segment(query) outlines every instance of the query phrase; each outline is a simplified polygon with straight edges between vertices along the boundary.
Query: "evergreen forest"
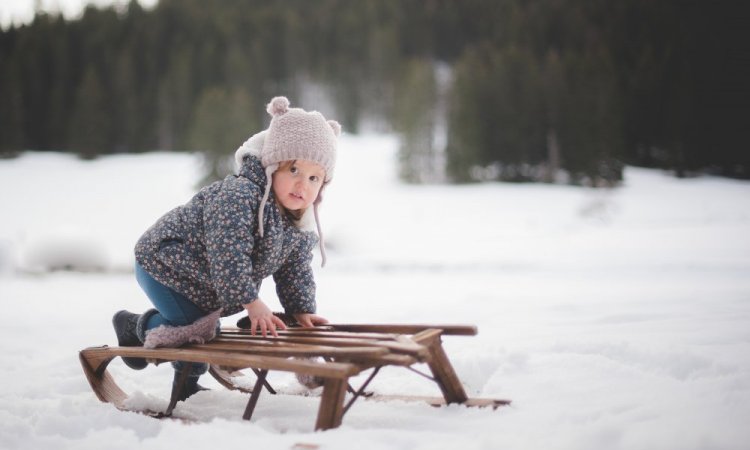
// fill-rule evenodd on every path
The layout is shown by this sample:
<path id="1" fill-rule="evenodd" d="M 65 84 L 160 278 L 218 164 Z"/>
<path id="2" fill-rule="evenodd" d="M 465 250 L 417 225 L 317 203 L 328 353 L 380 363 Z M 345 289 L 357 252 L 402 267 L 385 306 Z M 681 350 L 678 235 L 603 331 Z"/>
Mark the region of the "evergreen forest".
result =
<path id="1" fill-rule="evenodd" d="M 666 169 L 681 177 L 702 173 L 750 179 L 750 82 L 750 10 L 745 1 L 647 0 L 161 0 L 153 9 L 144 9 L 136 2 L 106 9 L 87 7 L 80 18 L 70 20 L 39 12 L 32 23 L 0 31 L 0 156 L 11 157 L 24 150 L 73 152 L 86 159 L 113 153 L 153 151 L 202 151 L 211 160 L 209 179 L 226 174 L 231 154 L 250 135 L 268 124 L 265 104 L 275 95 L 288 95 L 293 105 L 318 110 L 342 123 L 345 133 L 372 131 L 396 133 L 400 139 L 400 176 L 408 182 L 537 181 L 611 187 L 621 181 L 624 164 Z"/>

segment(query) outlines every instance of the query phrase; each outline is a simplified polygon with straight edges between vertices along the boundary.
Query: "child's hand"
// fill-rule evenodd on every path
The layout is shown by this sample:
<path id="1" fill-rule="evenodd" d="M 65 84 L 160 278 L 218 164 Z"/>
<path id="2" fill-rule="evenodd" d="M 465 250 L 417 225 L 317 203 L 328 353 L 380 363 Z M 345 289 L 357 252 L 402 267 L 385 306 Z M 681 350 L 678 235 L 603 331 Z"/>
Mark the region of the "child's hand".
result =
<path id="1" fill-rule="evenodd" d="M 328 320 L 319 315 L 307 313 L 301 313 L 299 314 L 294 314 L 294 317 L 301 326 L 306 327 L 314 327 L 312 326 L 327 324 Z"/>
<path id="2" fill-rule="evenodd" d="M 254 301 L 244 305 L 250 320 L 250 325 L 251 335 L 256 335 L 256 329 L 260 329 L 262 337 L 266 337 L 268 332 L 275 337 L 278 337 L 277 328 L 285 331 L 286 327 L 282 320 L 272 314 L 272 312 L 259 298 Z"/>

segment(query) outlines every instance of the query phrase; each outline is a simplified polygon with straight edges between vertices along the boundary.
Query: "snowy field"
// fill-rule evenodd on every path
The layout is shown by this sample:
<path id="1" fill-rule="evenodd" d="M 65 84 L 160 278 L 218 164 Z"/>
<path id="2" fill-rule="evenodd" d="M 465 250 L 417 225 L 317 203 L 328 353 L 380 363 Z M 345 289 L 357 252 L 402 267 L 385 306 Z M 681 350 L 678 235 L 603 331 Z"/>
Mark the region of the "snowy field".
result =
<path id="1" fill-rule="evenodd" d="M 0 358 L 0 449 L 157 449 L 196 448 L 347 449 L 747 449 L 750 434 L 750 183 L 707 177 L 680 181 L 653 170 L 627 168 L 624 186 L 610 190 L 541 185 L 404 186 L 394 181 L 396 141 L 388 137 L 343 137 L 335 179 L 320 214 L 330 247 L 328 268 L 317 269 L 319 312 L 334 322 L 441 322 L 478 325 L 477 337 L 447 337 L 444 344 L 471 396 L 513 399 L 513 406 L 492 411 L 452 406 L 440 409 L 420 404 L 357 402 L 337 430 L 313 432 L 318 399 L 304 396 L 261 397 L 252 422 L 240 420 L 248 396 L 223 389 L 208 376 L 204 383 L 213 389 L 179 404 L 174 415 L 191 420 L 189 424 L 123 412 L 96 400 L 80 369 L 77 352 L 86 346 L 115 343 L 109 318 L 119 308 L 141 311 L 149 305 L 131 276 L 132 246 L 141 232 L 166 210 L 189 199 L 201 174 L 198 159 L 190 155 L 162 154 L 108 157 L 86 162 L 60 154 L 31 154 L 0 162 Z M 117 359 L 109 367 L 137 404 L 166 407 L 172 370 L 166 365 L 131 372 Z M 371 388 L 379 393 L 439 394 L 431 383 L 405 370 L 385 369 Z M 290 376 L 274 373 L 270 381 L 282 391 L 301 391 Z M 261 295 L 278 310 L 270 283 Z M 48 271 L 71 266 L 85 269 Z M 231 325 L 240 315 L 225 319 Z"/>

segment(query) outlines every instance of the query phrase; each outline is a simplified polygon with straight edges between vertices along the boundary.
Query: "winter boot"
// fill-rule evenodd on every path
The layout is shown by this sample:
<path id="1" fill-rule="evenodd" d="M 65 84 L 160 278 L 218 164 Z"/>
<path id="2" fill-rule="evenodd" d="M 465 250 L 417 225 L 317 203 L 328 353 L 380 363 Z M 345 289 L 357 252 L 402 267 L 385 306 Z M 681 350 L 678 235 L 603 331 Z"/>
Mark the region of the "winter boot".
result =
<path id="1" fill-rule="evenodd" d="M 185 379 L 185 382 L 180 392 L 177 392 L 177 401 L 184 401 L 196 393 L 201 391 L 210 390 L 198 384 L 199 377 L 208 370 L 207 364 L 199 363 L 191 363 L 190 370 Z M 179 384 L 187 364 L 183 362 L 180 361 L 172 363 L 175 368 L 172 386 L 172 391 L 174 396 L 176 390 L 179 388 Z"/>
<path id="2" fill-rule="evenodd" d="M 146 313 L 138 315 L 125 310 L 118 311 L 112 318 L 113 325 L 118 341 L 118 345 L 124 347 L 135 347 L 143 345 L 143 340 L 141 336 L 145 336 L 145 329 L 146 323 L 149 317 L 158 312 L 154 309 L 150 309 Z M 143 358 L 122 357 L 123 361 L 130 369 L 138 370 L 142 370 L 148 365 L 147 361 Z"/>

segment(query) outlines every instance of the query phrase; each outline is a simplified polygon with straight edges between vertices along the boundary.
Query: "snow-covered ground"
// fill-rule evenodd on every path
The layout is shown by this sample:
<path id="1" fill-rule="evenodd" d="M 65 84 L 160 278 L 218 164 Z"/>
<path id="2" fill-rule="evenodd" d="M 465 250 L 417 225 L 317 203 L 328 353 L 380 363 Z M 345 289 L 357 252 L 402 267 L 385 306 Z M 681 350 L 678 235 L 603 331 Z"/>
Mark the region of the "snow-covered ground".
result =
<path id="1" fill-rule="evenodd" d="M 143 310 L 149 305 L 130 274 L 132 243 L 160 214 L 189 198 L 201 173 L 197 157 L 175 154 L 106 157 L 89 163 L 60 154 L 27 154 L 17 159 L 0 161 L 0 368 L 0 449 L 117 449 L 234 448 L 407 449 L 745 449 L 750 441 L 750 240 L 750 183 L 707 177 L 680 181 L 653 170 L 627 168 L 625 186 L 610 190 L 541 185 L 404 186 L 394 179 L 395 140 L 385 136 L 343 137 L 335 180 L 320 213 L 330 248 L 328 268 L 317 270 L 320 313 L 336 322 L 439 322 L 477 324 L 478 336 L 445 338 L 447 350 L 470 395 L 513 399 L 513 406 L 494 411 L 451 407 L 437 409 L 422 404 L 357 402 L 337 430 L 313 432 L 317 398 L 261 396 L 252 422 L 240 420 L 248 396 L 225 390 L 207 376 L 205 381 L 212 389 L 179 404 L 174 415 L 192 420 L 190 424 L 122 412 L 95 399 L 80 368 L 76 352 L 86 346 L 115 343 L 109 320 L 116 309 Z M 135 373 L 116 360 L 109 367 L 136 403 L 164 409 L 169 396 L 170 369 L 166 364 Z M 386 369 L 371 387 L 380 393 L 438 394 L 429 382 L 405 370 Z M 272 384 L 287 392 L 300 389 L 289 375 L 273 374 Z M 278 309 L 270 283 L 261 294 Z M 78 267 L 80 271 L 47 271 L 51 268 Z"/>

